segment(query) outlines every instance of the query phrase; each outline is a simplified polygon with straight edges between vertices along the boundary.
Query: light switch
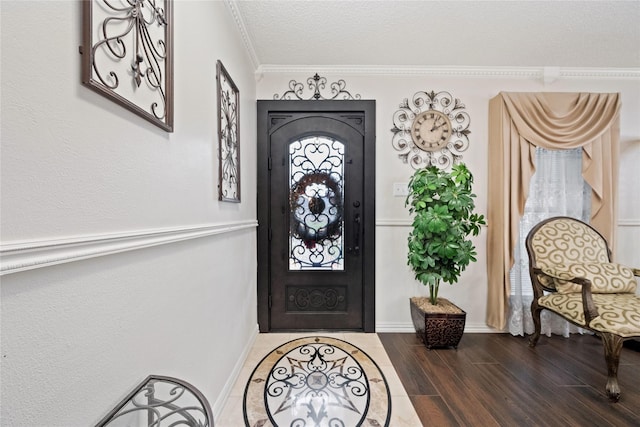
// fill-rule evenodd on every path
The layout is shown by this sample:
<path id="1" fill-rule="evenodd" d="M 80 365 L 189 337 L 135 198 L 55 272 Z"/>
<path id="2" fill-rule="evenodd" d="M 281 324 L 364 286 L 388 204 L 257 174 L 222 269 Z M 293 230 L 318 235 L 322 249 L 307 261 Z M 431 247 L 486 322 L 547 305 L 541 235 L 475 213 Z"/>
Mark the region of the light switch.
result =
<path id="1" fill-rule="evenodd" d="M 393 196 L 396 197 L 406 197 L 408 194 L 408 185 L 407 181 L 402 183 L 393 183 Z"/>

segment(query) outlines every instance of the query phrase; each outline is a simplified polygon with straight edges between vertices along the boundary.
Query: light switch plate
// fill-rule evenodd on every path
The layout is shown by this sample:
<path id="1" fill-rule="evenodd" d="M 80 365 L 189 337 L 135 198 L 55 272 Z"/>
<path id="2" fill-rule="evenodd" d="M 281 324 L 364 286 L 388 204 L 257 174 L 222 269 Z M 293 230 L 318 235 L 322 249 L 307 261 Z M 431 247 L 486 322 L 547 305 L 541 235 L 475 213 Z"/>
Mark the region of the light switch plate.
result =
<path id="1" fill-rule="evenodd" d="M 393 196 L 396 197 L 406 197 L 408 194 L 408 185 L 407 181 L 402 183 L 393 183 Z"/>

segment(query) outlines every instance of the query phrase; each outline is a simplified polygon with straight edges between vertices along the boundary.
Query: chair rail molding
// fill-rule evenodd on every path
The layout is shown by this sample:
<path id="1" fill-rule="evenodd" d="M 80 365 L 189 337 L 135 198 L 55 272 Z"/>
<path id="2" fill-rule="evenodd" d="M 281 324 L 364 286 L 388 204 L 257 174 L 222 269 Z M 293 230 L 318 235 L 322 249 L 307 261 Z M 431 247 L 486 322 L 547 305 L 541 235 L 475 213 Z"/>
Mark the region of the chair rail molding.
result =
<path id="1" fill-rule="evenodd" d="M 412 219 L 383 219 L 385 218 L 376 220 L 376 226 L 381 227 L 412 227 Z M 618 227 L 640 227 L 640 219 L 618 219 Z M 487 227 L 487 225 L 483 225 L 482 227 Z"/>
<path id="2" fill-rule="evenodd" d="M 377 219 L 376 224 L 376 226 L 381 227 L 411 227 L 412 225 L 412 220 L 410 219 Z"/>
<path id="3" fill-rule="evenodd" d="M 57 239 L 35 241 L 23 241 L 0 245 L 0 276 L 34 269 L 140 249 L 182 241 L 238 231 L 257 227 L 257 220 L 246 220 L 233 222 L 184 227 L 177 227 L 95 235 L 91 235 Z"/>

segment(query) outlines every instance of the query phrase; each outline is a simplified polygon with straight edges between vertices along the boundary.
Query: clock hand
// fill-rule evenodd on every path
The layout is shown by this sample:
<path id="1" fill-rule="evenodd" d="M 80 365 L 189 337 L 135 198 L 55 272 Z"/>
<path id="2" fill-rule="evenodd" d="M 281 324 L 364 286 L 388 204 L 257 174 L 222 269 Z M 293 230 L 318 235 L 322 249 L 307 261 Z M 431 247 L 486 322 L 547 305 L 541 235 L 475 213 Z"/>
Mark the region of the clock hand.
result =
<path id="1" fill-rule="evenodd" d="M 432 132 L 437 129 L 441 127 L 447 123 L 445 122 L 444 122 L 437 126 L 435 126 L 436 123 L 434 121 L 434 126 L 431 128 L 431 132 Z"/>

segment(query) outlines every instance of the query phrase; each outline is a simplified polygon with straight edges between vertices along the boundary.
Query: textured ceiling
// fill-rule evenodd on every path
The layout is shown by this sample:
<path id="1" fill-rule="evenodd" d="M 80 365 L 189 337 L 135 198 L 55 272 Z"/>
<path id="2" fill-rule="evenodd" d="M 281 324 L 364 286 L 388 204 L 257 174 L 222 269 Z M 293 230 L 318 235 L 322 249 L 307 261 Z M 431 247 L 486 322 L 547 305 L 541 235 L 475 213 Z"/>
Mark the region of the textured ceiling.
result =
<path id="1" fill-rule="evenodd" d="M 632 68 L 640 67 L 640 1 L 406 1 L 402 0 L 310 1 L 255 1 L 227 0 L 244 27 L 249 44 L 253 50 L 255 65 L 386 66 L 394 67 L 427 66 L 582 67 Z"/>

